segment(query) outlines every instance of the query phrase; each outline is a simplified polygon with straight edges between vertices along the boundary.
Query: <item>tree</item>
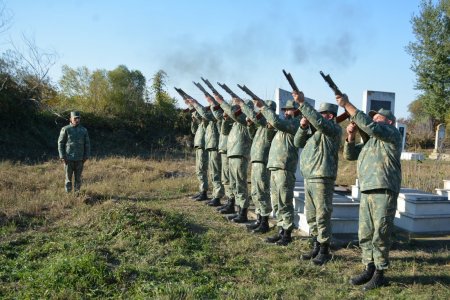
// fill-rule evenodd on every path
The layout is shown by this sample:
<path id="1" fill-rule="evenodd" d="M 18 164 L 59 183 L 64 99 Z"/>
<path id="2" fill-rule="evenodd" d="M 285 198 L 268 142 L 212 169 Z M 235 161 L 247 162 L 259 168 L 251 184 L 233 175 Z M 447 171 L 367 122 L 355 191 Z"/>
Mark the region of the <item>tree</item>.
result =
<path id="1" fill-rule="evenodd" d="M 423 93 L 418 100 L 421 104 L 425 113 L 433 119 L 434 123 L 444 122 L 446 117 L 450 111 L 450 0 L 440 0 L 434 5 L 431 0 L 423 0 L 421 4 L 421 10 L 418 16 L 412 16 L 411 22 L 416 41 L 408 43 L 407 51 L 412 56 L 413 60 L 411 68 L 416 74 L 416 89 L 421 90 Z"/>
<path id="2" fill-rule="evenodd" d="M 165 109 L 175 109 L 176 100 L 169 95 L 167 91 L 165 91 L 167 76 L 166 72 L 162 70 L 158 70 L 160 71 L 156 72 L 152 79 L 151 92 L 154 96 L 154 102 L 156 106 Z"/>

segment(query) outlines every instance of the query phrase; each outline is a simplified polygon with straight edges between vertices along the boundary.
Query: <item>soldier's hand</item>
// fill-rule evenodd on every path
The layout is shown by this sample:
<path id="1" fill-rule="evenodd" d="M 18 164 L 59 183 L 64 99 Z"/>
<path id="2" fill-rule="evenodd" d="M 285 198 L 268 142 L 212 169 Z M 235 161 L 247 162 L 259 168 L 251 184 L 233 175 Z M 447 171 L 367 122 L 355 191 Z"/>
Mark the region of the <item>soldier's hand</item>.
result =
<path id="1" fill-rule="evenodd" d="M 304 93 L 300 91 L 299 92 L 295 91 L 292 91 L 292 94 L 294 101 L 300 104 L 304 102 L 305 98 L 304 97 Z"/>
<path id="2" fill-rule="evenodd" d="M 302 128 L 306 128 L 309 124 L 309 122 L 305 117 L 302 117 L 301 121 L 300 119 L 300 125 Z"/>
<path id="3" fill-rule="evenodd" d="M 242 99 L 234 98 L 235 103 L 240 106 L 243 107 L 241 106 L 245 105 L 244 101 L 240 100 Z"/>
<path id="4" fill-rule="evenodd" d="M 265 105 L 264 104 L 261 100 L 255 99 L 257 100 L 252 100 L 254 101 L 254 105 L 259 108 L 261 108 Z"/>
<path id="5" fill-rule="evenodd" d="M 353 122 L 352 122 L 347 126 L 346 131 L 348 136 L 347 139 L 348 142 L 354 141 L 356 134 L 356 133 L 358 130 L 358 129 L 357 125 Z"/>
<path id="6" fill-rule="evenodd" d="M 345 94 L 341 95 L 336 95 L 335 98 L 336 96 L 336 101 L 339 106 L 344 107 L 345 107 L 345 105 L 349 103 L 349 100 L 347 95 Z"/>
<path id="7" fill-rule="evenodd" d="M 223 99 L 218 95 L 214 95 L 215 100 L 220 104 L 223 103 Z"/>
<path id="8" fill-rule="evenodd" d="M 207 102 L 211 104 L 211 106 L 214 102 L 212 98 L 208 96 L 206 96 L 206 98 Z"/>

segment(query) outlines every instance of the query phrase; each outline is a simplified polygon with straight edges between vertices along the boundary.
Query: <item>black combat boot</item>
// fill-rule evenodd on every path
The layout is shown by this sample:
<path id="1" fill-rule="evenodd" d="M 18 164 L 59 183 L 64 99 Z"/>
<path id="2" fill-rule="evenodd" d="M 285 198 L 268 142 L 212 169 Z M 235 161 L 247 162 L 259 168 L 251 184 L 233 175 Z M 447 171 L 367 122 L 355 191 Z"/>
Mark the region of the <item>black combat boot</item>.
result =
<path id="1" fill-rule="evenodd" d="M 228 221 L 232 221 L 233 219 L 238 217 L 239 216 L 241 212 L 241 208 L 239 206 L 238 209 L 237 213 L 234 213 L 230 215 L 227 215 L 226 218 Z"/>
<path id="2" fill-rule="evenodd" d="M 253 233 L 257 233 L 262 234 L 268 232 L 270 229 L 268 221 L 269 217 L 270 216 L 262 216 L 261 219 L 260 225 L 251 232 Z"/>
<path id="3" fill-rule="evenodd" d="M 313 237 L 313 247 L 310 251 L 310 252 L 302 254 L 301 257 L 304 260 L 309 260 L 315 258 L 319 253 L 320 247 L 320 243 L 318 242 L 316 237 Z"/>
<path id="4" fill-rule="evenodd" d="M 218 207 L 216 206 L 221 206 L 220 198 L 216 198 L 218 197 L 214 198 L 206 204 L 209 206 Z"/>
<path id="5" fill-rule="evenodd" d="M 223 209 L 229 205 L 232 200 L 234 203 L 235 199 L 233 198 L 228 198 L 226 203 L 223 205 L 216 208 L 218 212 L 219 211 Z"/>
<path id="6" fill-rule="evenodd" d="M 201 197 L 196 198 L 195 201 L 203 201 L 208 200 L 207 193 L 207 191 L 203 191 L 200 196 Z"/>
<path id="7" fill-rule="evenodd" d="M 363 291 L 367 291 L 384 286 L 388 285 L 388 281 L 387 280 L 384 276 L 384 270 L 375 270 L 375 271 L 372 277 L 369 282 L 366 283 L 363 288 Z"/>
<path id="8" fill-rule="evenodd" d="M 292 230 L 293 229 L 288 229 L 290 230 L 284 230 L 284 232 L 281 239 L 275 243 L 278 245 L 281 246 L 286 246 L 290 243 L 292 242 L 291 234 Z"/>
<path id="9" fill-rule="evenodd" d="M 199 192 L 199 193 L 192 196 L 191 195 L 191 199 L 195 200 L 195 199 L 199 198 L 202 194 L 202 192 Z"/>
<path id="10" fill-rule="evenodd" d="M 266 238 L 265 241 L 269 243 L 275 243 L 281 239 L 284 233 L 284 229 L 282 227 L 278 227 L 278 231 L 274 236 Z"/>
<path id="11" fill-rule="evenodd" d="M 222 209 L 220 211 L 221 214 L 231 214 L 236 212 L 235 209 L 235 200 L 233 197 L 226 206 Z"/>
<path id="12" fill-rule="evenodd" d="M 375 272 L 375 266 L 373 262 L 372 262 L 368 264 L 365 269 L 361 274 L 354 277 L 350 279 L 350 284 L 355 285 L 361 285 L 366 283 L 370 281 L 373 276 L 373 275 Z"/>
<path id="13" fill-rule="evenodd" d="M 332 257 L 330 253 L 329 252 L 329 244 L 327 243 L 321 243 L 320 246 L 319 254 L 312 260 L 315 265 L 322 265 L 328 262 Z"/>
<path id="14" fill-rule="evenodd" d="M 241 208 L 239 213 L 237 217 L 233 218 L 232 221 L 236 223 L 243 223 L 248 222 L 247 211 L 248 213 L 248 208 Z"/>
<path id="15" fill-rule="evenodd" d="M 261 220 L 261 216 L 262 215 L 258 214 L 257 215 L 256 221 L 251 224 L 247 225 L 247 230 L 251 230 L 255 229 L 260 226 Z"/>

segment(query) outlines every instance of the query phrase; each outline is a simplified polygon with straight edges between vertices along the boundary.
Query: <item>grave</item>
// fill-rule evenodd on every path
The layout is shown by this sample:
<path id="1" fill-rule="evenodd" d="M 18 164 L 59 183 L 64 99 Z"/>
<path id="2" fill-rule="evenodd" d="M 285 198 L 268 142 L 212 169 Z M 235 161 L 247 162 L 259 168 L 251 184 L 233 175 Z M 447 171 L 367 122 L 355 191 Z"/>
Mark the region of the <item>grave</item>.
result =
<path id="1" fill-rule="evenodd" d="M 450 160 L 450 154 L 445 153 L 444 149 L 445 131 L 445 124 L 442 123 L 437 126 L 435 138 L 435 145 L 434 149 L 432 153 L 429 157 L 431 159 L 435 159 Z"/>

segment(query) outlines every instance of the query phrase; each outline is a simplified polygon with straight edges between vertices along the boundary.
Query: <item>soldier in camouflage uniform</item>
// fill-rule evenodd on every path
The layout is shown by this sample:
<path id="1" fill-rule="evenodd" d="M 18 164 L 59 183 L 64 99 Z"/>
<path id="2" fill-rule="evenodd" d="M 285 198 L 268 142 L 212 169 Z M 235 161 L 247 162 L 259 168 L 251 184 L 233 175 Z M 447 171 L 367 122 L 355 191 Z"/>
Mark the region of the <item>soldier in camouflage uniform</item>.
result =
<path id="1" fill-rule="evenodd" d="M 81 187 L 83 166 L 85 161 L 90 157 L 90 142 L 88 132 L 86 128 L 80 125 L 80 116 L 79 112 L 73 111 L 70 114 L 70 124 L 61 129 L 58 141 L 58 146 L 59 158 L 64 162 L 65 178 L 65 188 L 66 192 L 72 192 L 72 177 L 74 177 L 74 183 L 73 187 L 75 192 L 79 192 Z"/>
<path id="2" fill-rule="evenodd" d="M 338 158 L 338 151 L 342 134 L 342 130 L 335 120 L 338 108 L 337 104 L 326 103 L 322 103 L 317 111 L 310 105 L 304 101 L 304 96 L 302 92 L 298 93 L 294 91 L 293 96 L 296 102 L 299 103 L 299 108 L 303 116 L 300 123 L 300 126 L 294 138 L 294 143 L 296 147 L 304 148 L 301 154 L 300 161 L 300 169 L 305 180 L 305 209 L 306 217 L 310 230 L 313 241 L 313 248 L 309 253 L 301 255 L 303 259 L 313 259 L 314 264 L 321 265 L 330 260 L 329 248 L 332 232 L 331 224 L 332 204 L 334 185 L 337 176 Z"/>
<path id="3" fill-rule="evenodd" d="M 227 155 L 229 163 L 230 181 L 239 211 L 237 215 L 231 217 L 232 222 L 243 223 L 248 221 L 247 213 L 249 205 L 247 181 L 247 175 L 248 163 L 251 141 L 247 128 L 246 117 L 237 105 L 232 106 L 218 97 L 216 99 L 224 111 L 234 122 L 231 130 L 228 136 L 227 147 Z M 234 213 L 234 203 L 231 203 L 220 211 L 220 212 L 224 214 Z"/>
<path id="4" fill-rule="evenodd" d="M 202 118 L 196 110 L 192 114 L 192 122 L 191 131 L 195 134 L 194 139 L 194 147 L 196 154 L 196 161 L 195 170 L 197 178 L 199 182 L 199 193 L 193 196 L 192 199 L 200 201 L 207 200 L 208 180 L 207 176 L 208 160 L 208 154 L 205 148 L 205 138 L 206 126 L 208 125 L 208 121 Z"/>
<path id="5" fill-rule="evenodd" d="M 294 136 L 298 129 L 300 120 L 296 116 L 297 109 L 294 100 L 289 100 L 282 109 L 285 115 L 285 119 L 280 118 L 262 101 L 255 101 L 256 106 L 259 107 L 262 114 L 266 119 L 269 124 L 277 130 L 269 151 L 269 155 L 267 167 L 271 172 L 270 179 L 271 177 L 270 185 L 272 202 L 277 215 L 277 224 L 279 231 L 275 236 L 267 238 L 265 241 L 279 245 L 287 245 L 292 241 L 291 237 L 291 233 L 294 227 L 294 223 L 293 192 L 295 184 L 295 173 L 298 161 L 298 149 L 294 144 Z"/>
<path id="6" fill-rule="evenodd" d="M 253 140 L 250 153 L 251 165 L 251 194 L 257 216 L 256 222 L 248 227 L 254 233 L 265 233 L 269 231 L 269 225 L 268 220 L 272 209 L 270 195 L 270 172 L 267 168 L 267 163 L 271 142 L 275 135 L 275 130 L 260 113 L 256 113 L 250 106 L 241 101 L 239 105 L 250 121 L 249 131 L 253 137 Z M 276 103 L 267 99 L 266 104 L 272 111 L 276 111 Z"/>
<path id="7" fill-rule="evenodd" d="M 218 152 L 219 136 L 219 131 L 221 127 L 222 119 L 222 111 L 219 106 L 210 106 L 206 109 L 194 99 L 189 99 L 188 103 L 193 106 L 199 115 L 204 119 L 208 120 L 208 124 L 206 128 L 205 137 L 205 149 L 208 154 L 208 171 L 213 189 L 212 193 L 213 199 L 207 204 L 211 204 L 214 206 L 220 205 L 220 200 L 224 195 L 224 189 L 221 180 L 221 157 Z"/>
<path id="8" fill-rule="evenodd" d="M 359 243 L 362 250 L 362 262 L 365 266 L 364 272 L 350 280 L 351 284 L 356 285 L 365 284 L 363 290 L 369 290 L 388 284 L 384 275 L 384 271 L 389 265 L 389 251 L 391 243 L 391 234 L 396 208 L 396 203 L 400 188 L 401 180 L 401 168 L 400 159 L 402 147 L 402 140 L 400 132 L 395 126 L 395 116 L 388 110 L 370 111 L 368 115 L 356 109 L 354 105 L 350 103 L 346 95 L 336 97 L 337 103 L 349 113 L 352 123 L 347 128 L 347 137 L 344 148 L 344 155 L 349 161 L 358 159 L 357 166 L 361 195 L 359 215 Z M 355 145 L 355 136 L 357 129 L 368 135 L 368 139 L 363 143 Z"/>

